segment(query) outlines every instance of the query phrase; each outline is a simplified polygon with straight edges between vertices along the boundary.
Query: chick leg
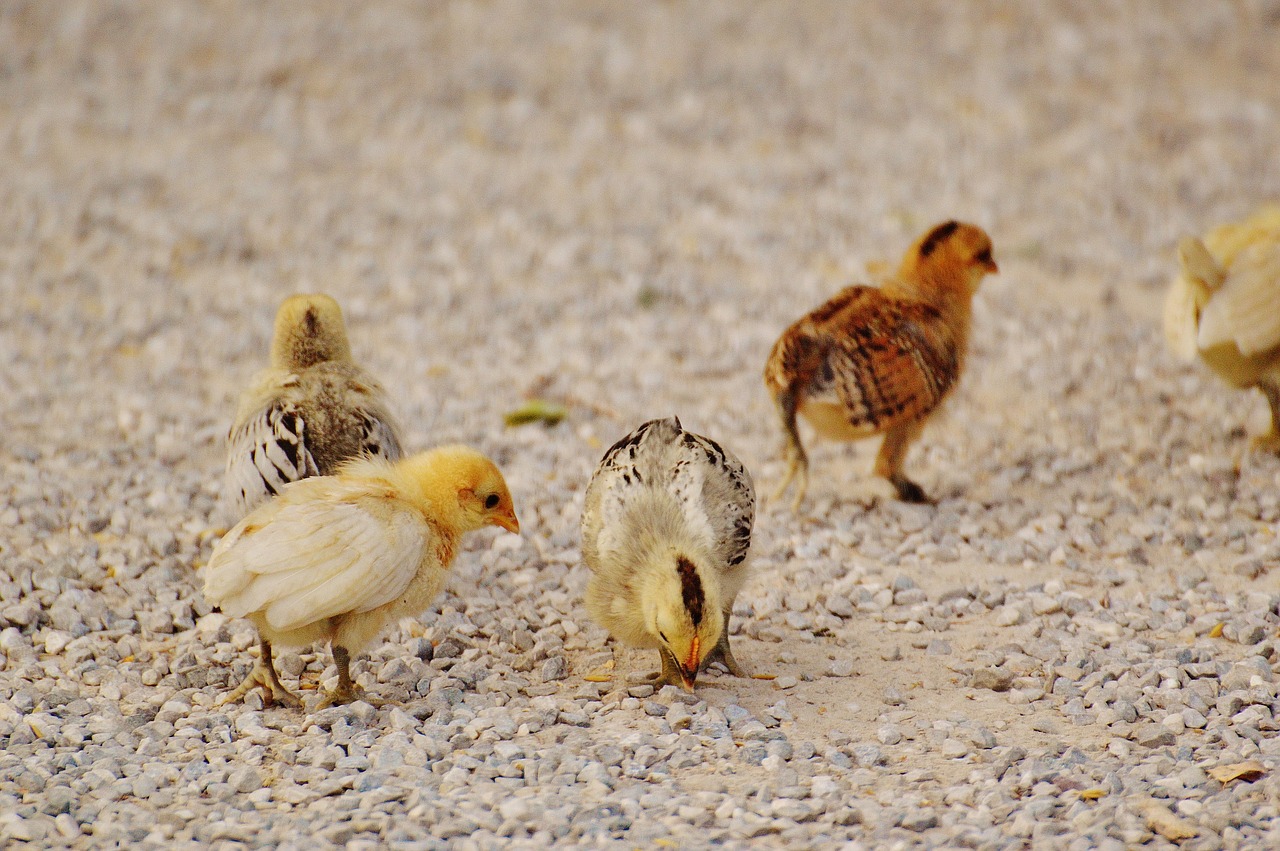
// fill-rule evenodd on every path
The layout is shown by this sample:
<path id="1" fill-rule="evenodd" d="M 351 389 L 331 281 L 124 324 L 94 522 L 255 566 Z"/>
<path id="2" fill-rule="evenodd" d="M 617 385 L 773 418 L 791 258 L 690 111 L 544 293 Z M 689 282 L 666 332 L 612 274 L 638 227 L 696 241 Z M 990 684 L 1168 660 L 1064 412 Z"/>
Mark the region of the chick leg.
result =
<path id="1" fill-rule="evenodd" d="M 361 688 L 353 683 L 349 673 L 350 659 L 349 651 L 343 646 L 334 644 L 331 649 L 339 680 L 337 687 L 324 698 L 317 708 L 322 709 L 337 705 L 342 705 L 358 700 L 362 700 L 374 706 L 384 706 L 384 701 L 369 697 L 365 693 Z"/>
<path id="2" fill-rule="evenodd" d="M 712 662 L 719 662 L 734 676 L 746 678 L 751 675 L 737 663 L 729 645 L 729 622 L 731 611 L 731 607 L 724 612 L 724 628 L 716 645 L 703 661 L 700 670 L 705 670 Z"/>
<path id="3" fill-rule="evenodd" d="M 221 704 L 231 703 L 239 700 L 255 687 L 261 687 L 264 692 L 264 703 L 269 706 L 277 700 L 284 706 L 301 709 L 303 705 L 301 700 L 283 686 L 274 667 L 271 643 L 260 637 L 260 658 L 251 672 L 239 686 L 223 698 Z"/>
<path id="4" fill-rule="evenodd" d="M 770 498 L 770 502 L 775 502 L 780 499 L 792 482 L 799 475 L 796 494 L 792 503 L 793 513 L 798 510 L 807 491 L 808 481 L 808 459 L 800 438 L 796 418 L 796 399 L 793 390 L 776 395 L 776 401 L 786 440 L 785 451 L 788 462 L 788 468 L 781 483 Z"/>
<path id="5" fill-rule="evenodd" d="M 929 500 L 920 486 L 906 477 L 901 468 L 910 444 L 921 432 L 922 424 L 914 422 L 887 429 L 874 466 L 874 474 L 888 480 L 895 488 L 901 500 L 914 503 L 923 503 Z"/>
<path id="6" fill-rule="evenodd" d="M 1257 386 L 1265 395 L 1269 403 L 1271 414 L 1271 422 L 1269 431 L 1265 434 L 1254 437 L 1251 442 L 1253 449 L 1280 453 L 1280 384 L 1261 383 Z"/>

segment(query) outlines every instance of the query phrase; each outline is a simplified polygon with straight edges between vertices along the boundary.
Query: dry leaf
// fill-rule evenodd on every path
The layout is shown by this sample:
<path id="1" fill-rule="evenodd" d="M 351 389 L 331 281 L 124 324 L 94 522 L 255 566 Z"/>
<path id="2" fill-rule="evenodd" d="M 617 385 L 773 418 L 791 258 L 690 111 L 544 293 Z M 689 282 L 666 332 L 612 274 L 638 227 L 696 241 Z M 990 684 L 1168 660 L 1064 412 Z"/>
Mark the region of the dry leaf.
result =
<path id="1" fill-rule="evenodd" d="M 1208 774 L 1216 780 L 1226 785 L 1236 780 L 1242 780 L 1250 782 L 1255 781 L 1265 775 L 1266 769 L 1262 764 L 1254 760 L 1215 767 L 1208 770 Z"/>
<path id="2" fill-rule="evenodd" d="M 504 423 L 509 427 L 519 426 L 539 422 L 547 426 L 552 426 L 562 421 L 568 414 L 567 409 L 562 405 L 542 399 L 530 399 L 522 406 L 504 415 Z"/>
<path id="3" fill-rule="evenodd" d="M 1094 801 L 1106 796 L 1107 792 L 1100 788 L 1089 788 L 1091 789 L 1082 790 L 1079 794 L 1079 798 L 1083 800 Z"/>
<path id="4" fill-rule="evenodd" d="M 750 675 L 753 679 L 764 680 L 773 680 L 777 678 L 777 674 L 760 673 Z"/>
<path id="5" fill-rule="evenodd" d="M 1214 638 L 1221 638 L 1225 626 L 1225 622 L 1219 622 L 1209 631 L 1209 637 Z"/>
<path id="6" fill-rule="evenodd" d="M 603 683 L 612 681 L 612 672 L 615 668 L 615 664 L 614 660 L 608 660 L 597 667 L 583 678 L 587 682 Z"/>
<path id="7" fill-rule="evenodd" d="M 1197 836 L 1200 830 L 1191 822 L 1176 815 L 1165 806 L 1152 799 L 1148 799 L 1138 803 L 1138 807 L 1145 815 L 1148 827 L 1173 842 Z"/>

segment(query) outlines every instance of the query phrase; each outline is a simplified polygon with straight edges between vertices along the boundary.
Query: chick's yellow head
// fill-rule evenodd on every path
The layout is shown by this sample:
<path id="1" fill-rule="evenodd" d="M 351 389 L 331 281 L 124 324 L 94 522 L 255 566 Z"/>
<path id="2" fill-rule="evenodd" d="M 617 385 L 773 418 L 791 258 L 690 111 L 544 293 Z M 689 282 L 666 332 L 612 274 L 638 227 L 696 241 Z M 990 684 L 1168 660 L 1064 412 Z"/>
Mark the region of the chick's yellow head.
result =
<path id="1" fill-rule="evenodd" d="M 446 446 L 413 456 L 403 462 L 417 478 L 428 502 L 438 506 L 447 506 L 455 510 L 460 525 L 464 531 L 479 529 L 489 524 L 519 534 L 520 528 L 505 479 L 494 463 L 480 451 L 464 446 Z"/>
<path id="2" fill-rule="evenodd" d="M 975 292 L 985 275 L 998 273 L 998 266 L 993 256 L 993 244 L 987 233 L 981 227 L 952 220 L 935 226 L 920 237 L 904 257 L 900 275 L 937 282 L 962 281 L 970 295 Z"/>
<path id="3" fill-rule="evenodd" d="M 302 369 L 324 361 L 337 360 L 350 360 L 351 352 L 342 312 L 336 301 L 329 296 L 321 294 L 301 294 L 286 298 L 277 311 L 272 344 L 272 364 L 279 368 L 293 370 Z"/>
<path id="4" fill-rule="evenodd" d="M 724 626 L 723 615 L 719 605 L 717 589 L 691 559 L 682 554 L 675 554 L 673 559 L 656 564 L 642 598 L 646 628 L 659 645 L 662 653 L 668 654 L 680 672 L 682 683 L 686 690 L 692 691 L 702 662 L 718 643 Z"/>

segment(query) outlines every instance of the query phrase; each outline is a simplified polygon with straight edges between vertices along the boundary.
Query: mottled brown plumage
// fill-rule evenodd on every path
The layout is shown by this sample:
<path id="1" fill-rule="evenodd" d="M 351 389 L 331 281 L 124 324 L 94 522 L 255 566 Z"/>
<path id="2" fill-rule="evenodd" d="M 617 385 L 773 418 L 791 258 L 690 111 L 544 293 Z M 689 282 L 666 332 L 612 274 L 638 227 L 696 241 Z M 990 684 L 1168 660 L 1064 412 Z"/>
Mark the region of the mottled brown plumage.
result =
<path id="1" fill-rule="evenodd" d="M 789 467 L 775 499 L 800 475 L 794 505 L 798 507 L 807 489 L 808 461 L 797 427 L 797 414 L 808 420 L 820 436 L 847 441 L 884 434 L 874 473 L 889 480 L 902 500 L 923 501 L 924 491 L 906 477 L 901 468 L 908 447 L 955 384 L 963 369 L 970 326 L 971 300 L 985 274 L 998 272 L 989 237 L 978 227 L 950 221 L 928 230 L 907 252 L 897 272 L 878 288 L 853 285 L 790 326 L 774 345 L 765 368 L 765 382 L 775 400 L 784 429 Z"/>

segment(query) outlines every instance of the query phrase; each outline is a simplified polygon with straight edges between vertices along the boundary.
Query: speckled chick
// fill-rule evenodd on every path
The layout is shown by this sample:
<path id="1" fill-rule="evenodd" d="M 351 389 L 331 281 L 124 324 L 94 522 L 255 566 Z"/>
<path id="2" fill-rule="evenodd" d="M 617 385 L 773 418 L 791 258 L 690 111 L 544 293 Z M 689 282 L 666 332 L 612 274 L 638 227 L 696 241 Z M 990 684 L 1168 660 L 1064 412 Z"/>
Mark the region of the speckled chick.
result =
<path id="1" fill-rule="evenodd" d="M 275 320 L 270 367 L 259 373 L 241 398 L 234 424 L 229 433 L 226 473 L 227 503 L 238 520 L 293 481 L 316 475 L 330 475 L 351 458 L 366 455 L 394 460 L 403 456 L 399 430 L 390 412 L 382 386 L 353 361 L 341 310 L 335 300 L 325 295 L 294 295 L 282 302 Z"/>
<path id="2" fill-rule="evenodd" d="M 268 698 L 299 708 L 302 702 L 282 686 L 272 660 L 272 645 L 303 646 L 320 640 L 330 643 L 340 682 L 321 706 L 348 702 L 361 695 L 348 674 L 350 659 L 379 635 L 387 623 L 422 613 L 441 590 L 463 534 L 491 524 L 518 534 L 520 528 L 504 478 L 492 461 L 472 448 L 453 446 L 430 450 L 393 462 L 371 456 L 346 463 L 335 476 L 315 476 L 283 487 L 279 496 L 256 509 L 218 542 L 204 571 L 204 596 L 228 616 L 249 618 L 259 630 L 261 655 L 249 677 L 225 699 L 237 700 L 255 686 L 262 686 Z"/>
<path id="3" fill-rule="evenodd" d="M 1243 221 L 1217 226 L 1202 239 L 1183 237 L 1178 248 L 1180 271 L 1170 287 L 1165 303 L 1164 328 L 1167 340 L 1174 352 L 1189 361 L 1199 358 L 1226 383 L 1239 389 L 1258 387 L 1268 400 L 1271 416 L 1270 430 L 1253 438 L 1253 447 L 1280 453 L 1280 204 L 1264 207 Z"/>
<path id="4" fill-rule="evenodd" d="M 764 381 L 776 404 L 786 440 L 787 471 L 773 498 L 779 498 L 799 476 L 793 509 L 800 506 L 808 485 L 808 460 L 797 426 L 797 415 L 804 417 L 821 437 L 838 440 L 853 440 L 884 434 L 873 472 L 890 481 L 900 499 L 917 502 L 926 500 L 923 490 L 901 470 L 909 447 L 955 385 L 963 371 L 970 332 L 972 299 L 985 275 L 998 272 L 989 236 L 977 226 L 949 221 L 931 228 L 908 249 L 896 274 L 886 278 L 880 287 L 850 286 L 787 328 L 772 348 L 765 367 Z"/>
<path id="5" fill-rule="evenodd" d="M 676 416 L 644 423 L 608 449 L 588 485 L 582 520 L 582 555 L 592 574 L 586 593 L 586 605 L 592 617 L 623 644 L 659 650 L 662 671 L 650 677 L 657 686 L 674 683 L 692 692 L 698 673 L 716 660 L 737 676 L 746 675 L 731 653 L 728 627 L 734 601 L 747 576 L 755 500 L 751 478 L 739 460 L 713 440 L 684 430 Z"/>

